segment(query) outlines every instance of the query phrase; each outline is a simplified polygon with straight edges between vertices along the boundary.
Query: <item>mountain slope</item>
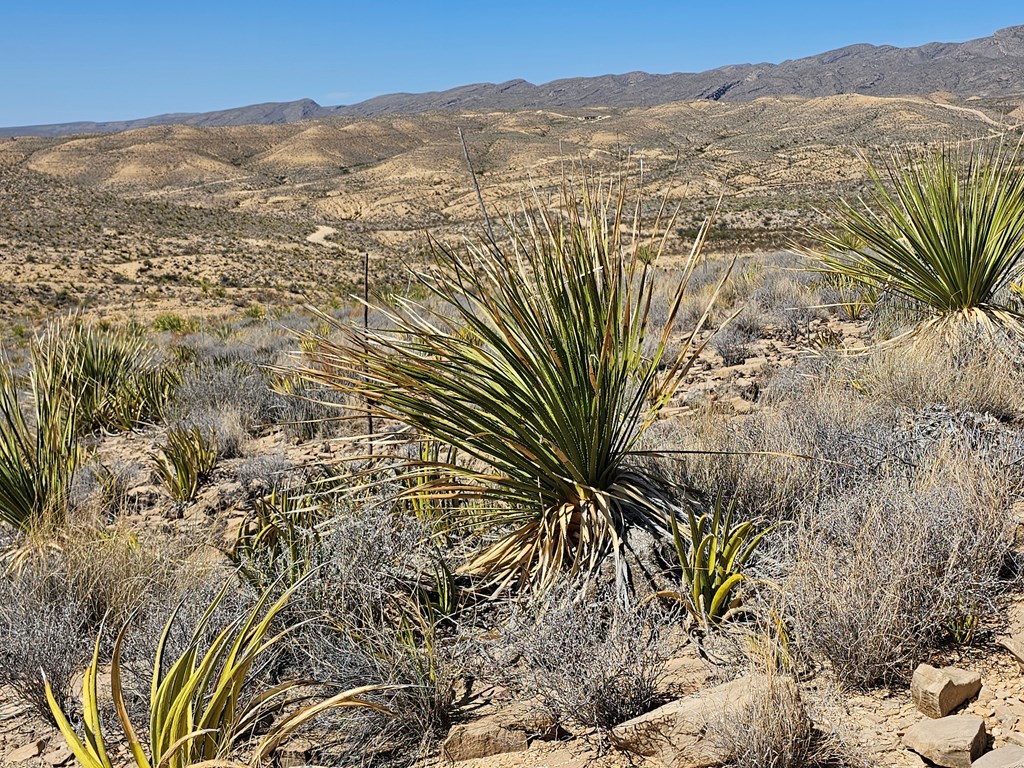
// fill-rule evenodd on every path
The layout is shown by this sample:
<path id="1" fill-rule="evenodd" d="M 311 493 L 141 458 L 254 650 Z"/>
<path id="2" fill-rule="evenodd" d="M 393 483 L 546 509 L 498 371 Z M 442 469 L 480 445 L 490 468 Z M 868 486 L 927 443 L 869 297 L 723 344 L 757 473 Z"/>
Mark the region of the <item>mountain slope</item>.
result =
<path id="1" fill-rule="evenodd" d="M 700 73 L 650 74 L 642 72 L 558 80 L 536 86 L 524 80 L 466 85 L 440 92 L 384 95 L 348 106 L 324 107 L 309 99 L 290 102 L 262 104 L 205 113 L 178 113 L 134 120 L 100 123 L 82 122 L 0 129 L 0 136 L 58 136 L 79 133 L 115 132 L 160 125 L 181 124 L 197 126 L 269 125 L 334 116 L 364 117 L 392 114 L 411 114 L 442 110 L 496 110 L 648 107 L 678 101 L 704 99 L 742 102 L 765 96 L 790 95 L 812 97 L 854 93 L 876 96 L 921 95 L 942 91 L 961 96 L 999 97 L 1024 93 L 1024 25 L 1001 29 L 991 36 L 961 43 L 934 43 L 908 48 L 862 44 L 777 64 L 744 64 L 728 66 Z"/>

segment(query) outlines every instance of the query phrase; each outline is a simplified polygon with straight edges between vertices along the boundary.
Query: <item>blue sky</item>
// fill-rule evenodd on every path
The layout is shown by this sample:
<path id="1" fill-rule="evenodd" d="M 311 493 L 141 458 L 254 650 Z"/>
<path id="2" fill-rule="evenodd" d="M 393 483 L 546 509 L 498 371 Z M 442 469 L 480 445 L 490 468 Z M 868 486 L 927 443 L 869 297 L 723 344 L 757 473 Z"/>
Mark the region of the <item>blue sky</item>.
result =
<path id="1" fill-rule="evenodd" d="M 1024 23 L 1021 1 L 987 2 L 897 0 L 716 2 L 593 1 L 449 2 L 301 2 L 194 2 L 55 0 L 40 2 L 7 0 L 0 15 L 0 126 L 141 117 L 167 112 L 215 110 L 259 102 L 312 98 L 322 104 L 350 103 L 388 92 L 438 90 L 473 82 L 498 82 L 519 77 L 538 83 L 560 78 L 644 70 L 650 72 L 696 71 L 733 63 L 786 60 L 860 42 L 905 46 L 934 41 L 955 42 L 985 36 L 1002 27 Z"/>

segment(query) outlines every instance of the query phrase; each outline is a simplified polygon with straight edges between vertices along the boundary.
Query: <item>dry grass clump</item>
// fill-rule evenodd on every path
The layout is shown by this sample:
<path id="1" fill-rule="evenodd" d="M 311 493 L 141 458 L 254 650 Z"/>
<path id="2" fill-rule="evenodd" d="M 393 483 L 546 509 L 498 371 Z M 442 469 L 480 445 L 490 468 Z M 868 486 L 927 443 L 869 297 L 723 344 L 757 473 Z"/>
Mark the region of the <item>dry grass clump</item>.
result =
<path id="1" fill-rule="evenodd" d="M 709 723 L 709 737 L 726 753 L 733 756 L 728 764 L 740 768 L 809 768 L 826 764 L 831 755 L 823 748 L 821 735 L 815 732 L 796 683 L 793 679 L 775 672 L 751 675 L 744 704 L 736 711 Z"/>
<path id="2" fill-rule="evenodd" d="M 660 612 L 650 603 L 624 607 L 611 590 L 601 589 L 591 595 L 565 586 L 513 609 L 495 646 L 484 649 L 490 659 L 487 673 L 522 699 L 532 703 L 552 727 L 604 731 L 651 709 L 657 703 L 658 685 L 665 672 L 665 664 L 681 640 L 674 632 L 676 616 Z"/>
<path id="3" fill-rule="evenodd" d="M 880 349 L 871 354 L 856 371 L 857 383 L 869 398 L 890 404 L 907 411 L 920 411 L 939 404 L 956 413 L 987 414 L 1001 420 L 1014 420 L 1024 414 L 1024 404 L 1020 395 L 1024 380 L 1024 369 L 1019 361 L 1008 356 L 1005 349 L 995 349 L 988 339 L 975 336 L 956 340 L 951 343 L 920 343 L 895 349 Z"/>
<path id="4" fill-rule="evenodd" d="M 799 645 L 814 658 L 828 662 L 837 678 L 856 688 L 905 679 L 930 646 L 945 638 L 964 641 L 978 624 L 994 614 L 994 600 L 1004 586 L 999 575 L 1012 548 L 1012 527 L 1008 513 L 1010 501 L 1020 488 L 1019 473 L 1006 472 L 989 456 L 961 446 L 945 445 L 912 469 L 849 487 L 837 487 L 825 502 L 804 512 L 793 535 L 793 566 L 785 587 Z"/>
<path id="5" fill-rule="evenodd" d="M 17 559 L 0 577 L 0 645 L 2 656 L 0 682 L 10 684 L 22 697 L 49 718 L 40 672 L 45 671 L 59 703 L 66 705 L 72 679 L 88 659 L 93 635 L 105 628 L 100 645 L 104 653 L 111 652 L 114 632 L 137 611 L 173 605 L 190 581 L 200 577 L 204 569 L 195 558 L 193 546 L 182 541 L 144 539 L 118 525 L 105 530 L 78 526 L 64 529 L 44 541 L 24 543 Z"/>

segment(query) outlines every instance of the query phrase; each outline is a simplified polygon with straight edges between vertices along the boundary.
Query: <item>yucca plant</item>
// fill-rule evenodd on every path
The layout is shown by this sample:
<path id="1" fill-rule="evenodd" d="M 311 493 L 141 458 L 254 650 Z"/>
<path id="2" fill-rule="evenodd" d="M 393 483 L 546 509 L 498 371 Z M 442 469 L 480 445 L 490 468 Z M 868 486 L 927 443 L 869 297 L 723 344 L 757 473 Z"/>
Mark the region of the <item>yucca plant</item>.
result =
<path id="1" fill-rule="evenodd" d="M 753 521 L 744 521 L 734 526 L 735 501 L 726 504 L 720 495 L 715 501 L 710 513 L 697 514 L 691 507 L 687 507 L 688 528 L 686 537 L 681 533 L 677 516 L 673 513 L 669 518 L 677 560 L 682 574 L 683 590 L 664 590 L 657 593 L 660 597 L 673 599 L 681 602 L 693 619 L 704 627 L 719 624 L 740 610 L 739 587 L 748 578 L 743 570 L 771 528 L 767 528 L 757 531 Z"/>
<path id="2" fill-rule="evenodd" d="M 166 442 L 161 448 L 161 454 L 151 453 L 150 456 L 156 464 L 156 473 L 174 500 L 182 503 L 193 501 L 201 484 L 215 468 L 218 456 L 215 436 L 211 433 L 205 433 L 197 425 L 190 428 L 181 427 L 169 429 Z"/>
<path id="3" fill-rule="evenodd" d="M 277 488 L 266 498 L 257 500 L 251 513 L 240 528 L 233 549 L 227 554 L 244 580 L 261 591 L 270 587 L 267 579 L 284 579 L 285 586 L 291 586 L 304 578 L 321 562 L 323 545 L 320 531 L 317 526 L 323 515 L 320 504 L 313 493 L 294 488 Z"/>
<path id="4" fill-rule="evenodd" d="M 648 232 L 642 228 L 642 200 L 630 203 L 625 184 L 584 179 L 578 191 L 565 184 L 559 203 L 542 203 L 507 221 L 507 241 L 490 239 L 456 248 L 430 240 L 433 263 L 413 274 L 425 299 L 397 298 L 394 306 L 373 306 L 386 327 L 378 330 L 333 323 L 337 334 L 306 337 L 312 363 L 303 375 L 346 391 L 381 423 L 402 422 L 418 440 L 428 438 L 457 449 L 461 462 L 411 460 L 398 468 L 410 496 L 473 499 L 472 504 L 453 508 L 462 523 L 493 539 L 465 567 L 496 588 L 549 585 L 561 573 L 590 573 L 609 553 L 615 554 L 620 586 L 628 582 L 622 539 L 630 525 L 665 530 L 658 484 L 631 460 L 640 435 L 652 424 L 688 372 L 702 345 L 695 342 L 696 327 L 677 329 L 678 311 L 707 234 L 704 225 L 677 275 L 657 271 L 674 218 L 662 203 Z M 651 311 L 657 280 L 660 293 L 671 280 L 664 320 L 655 327 Z M 680 332 L 683 338 L 668 359 L 666 349 Z M 437 482 L 415 482 L 433 476 Z"/>
<path id="5" fill-rule="evenodd" d="M 251 750 L 245 763 L 232 759 L 252 733 L 255 723 L 307 681 L 289 681 L 244 697 L 253 666 L 288 633 L 287 629 L 272 635 L 272 624 L 294 591 L 293 587 L 270 606 L 267 592 L 244 620 L 231 623 L 203 651 L 202 636 L 225 592 L 221 592 L 207 609 L 183 653 L 175 659 L 165 659 L 168 638 L 174 623 L 174 614 L 166 623 L 154 658 L 151 688 L 148 749 L 143 745 L 129 717 L 122 685 L 121 648 L 127 627 L 123 628 L 115 643 L 111 665 L 111 692 L 116 713 L 137 768 L 182 768 L 203 764 L 260 766 L 272 757 L 274 750 L 301 727 L 327 709 L 342 707 L 364 707 L 387 711 L 363 697 L 384 687 L 370 686 L 347 690 L 311 705 L 302 706 L 272 724 Z M 46 682 L 48 702 L 63 737 L 82 768 L 112 768 L 109 750 L 111 743 L 103 731 L 97 686 L 100 642 L 98 638 L 91 665 L 87 668 L 82 690 L 84 735 L 77 734 Z"/>
<path id="6" fill-rule="evenodd" d="M 1024 269 L 1024 169 L 1017 151 L 1009 152 L 1000 147 L 983 151 L 972 144 L 968 149 L 957 147 L 931 152 L 898 151 L 884 164 L 867 163 L 873 188 L 867 204 L 839 203 L 838 212 L 831 216 L 831 228 L 814 232 L 822 248 L 812 254 L 827 268 L 871 287 L 875 286 L 909 300 L 925 312 L 925 321 L 911 332 L 915 333 L 931 328 L 946 333 L 958 331 L 968 323 L 992 331 L 1000 328 L 1020 332 L 1022 315 L 1006 303 L 1005 294 Z"/>
<path id="7" fill-rule="evenodd" d="M 49 333 L 58 339 L 52 364 L 64 379 L 66 387 L 76 395 L 78 403 L 78 430 L 82 434 L 100 430 L 126 431 L 145 421 L 157 419 L 177 379 L 174 370 L 158 363 L 154 351 L 146 341 L 139 328 L 129 327 L 104 328 L 91 324 L 71 320 L 54 325 Z"/>
<path id="8" fill-rule="evenodd" d="M 75 471 L 82 459 L 82 450 L 77 442 L 77 403 L 73 394 L 65 387 L 54 366 L 50 364 L 55 340 L 51 335 L 35 339 L 31 352 L 31 366 L 27 383 L 28 404 L 23 401 L 23 391 L 6 361 L 0 360 L 0 520 L 25 532 L 43 522 L 58 523 L 66 509 L 66 495 Z"/>

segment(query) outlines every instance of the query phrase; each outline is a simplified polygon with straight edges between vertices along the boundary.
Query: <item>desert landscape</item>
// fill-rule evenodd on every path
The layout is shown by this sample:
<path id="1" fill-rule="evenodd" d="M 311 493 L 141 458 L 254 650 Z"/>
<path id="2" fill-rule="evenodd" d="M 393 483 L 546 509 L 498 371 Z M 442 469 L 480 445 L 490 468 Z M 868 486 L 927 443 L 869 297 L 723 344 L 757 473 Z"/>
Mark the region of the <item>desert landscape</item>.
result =
<path id="1" fill-rule="evenodd" d="M 925 47 L 944 91 L 911 67 L 925 49 L 857 48 L 762 68 L 727 68 L 700 75 L 603 78 L 384 98 L 343 108 L 258 108 L 112 124 L 66 124 L 0 132 L 0 765 L 48 767 L 357 766 L 739 768 L 1024 766 L 1024 86 L 1007 66 L 967 67 L 973 56 L 1015 56 L 1024 27 L 956 46 Z M 838 75 L 807 76 L 839 58 L 858 86 L 843 93 Z M 670 98 L 681 77 L 695 93 Z"/>

